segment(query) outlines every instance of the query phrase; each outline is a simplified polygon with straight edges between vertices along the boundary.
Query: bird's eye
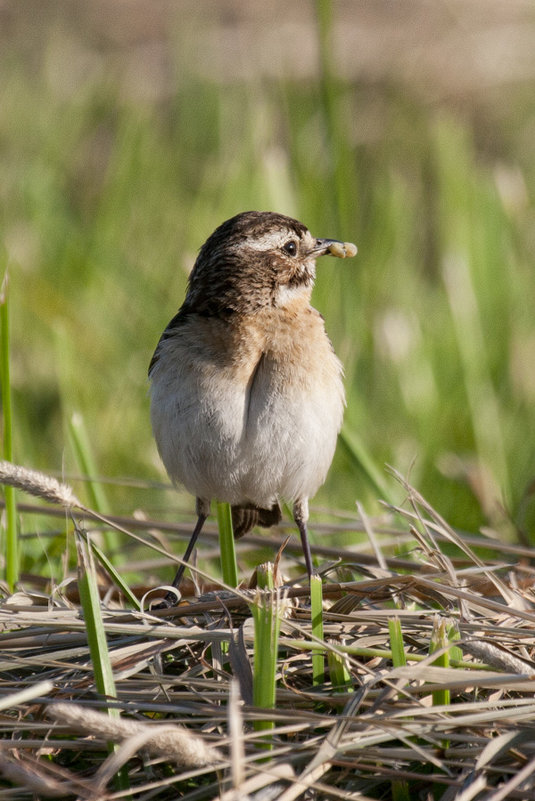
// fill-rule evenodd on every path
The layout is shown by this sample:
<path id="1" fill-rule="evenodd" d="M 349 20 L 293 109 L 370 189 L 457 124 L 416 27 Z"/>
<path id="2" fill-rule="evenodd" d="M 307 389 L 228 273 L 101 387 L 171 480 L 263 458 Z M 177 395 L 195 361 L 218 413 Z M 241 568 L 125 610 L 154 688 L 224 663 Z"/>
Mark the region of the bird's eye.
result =
<path id="1" fill-rule="evenodd" d="M 289 255 L 293 257 L 297 254 L 297 245 L 295 241 L 291 240 L 289 241 L 283 245 L 282 249 Z"/>

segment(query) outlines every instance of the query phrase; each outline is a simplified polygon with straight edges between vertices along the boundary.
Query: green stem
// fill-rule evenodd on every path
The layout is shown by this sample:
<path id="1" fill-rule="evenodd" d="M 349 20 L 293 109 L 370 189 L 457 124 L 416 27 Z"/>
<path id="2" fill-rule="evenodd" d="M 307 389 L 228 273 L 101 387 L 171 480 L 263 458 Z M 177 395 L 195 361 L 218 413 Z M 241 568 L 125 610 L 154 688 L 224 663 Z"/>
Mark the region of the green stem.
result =
<path id="1" fill-rule="evenodd" d="M 8 275 L 6 271 L 0 290 L 0 334 L 1 338 L 0 357 L 0 377 L 2 388 L 3 427 L 3 458 L 7 461 L 13 461 L 13 451 L 12 434 L 13 430 L 12 407 L 12 398 L 10 377 L 9 310 L 7 298 Z M 17 584 L 19 576 L 19 566 L 17 524 L 17 513 L 15 489 L 9 486 L 5 486 L 4 491 L 6 513 L 5 566 L 5 578 L 10 591 L 13 592 Z"/>
<path id="2" fill-rule="evenodd" d="M 223 580 L 226 585 L 232 587 L 236 587 L 238 583 L 238 574 L 235 549 L 235 545 L 230 504 L 221 502 L 217 502 L 217 515 L 221 561 L 221 567 Z"/>
<path id="3" fill-rule="evenodd" d="M 254 603 L 250 605 L 254 621 L 255 638 L 254 649 L 253 693 L 253 700 L 255 707 L 262 709 L 274 709 L 276 702 L 276 685 L 278 646 L 282 613 L 281 604 L 281 599 L 278 592 L 274 590 L 273 566 L 270 562 L 257 568 L 258 593 Z M 254 720 L 253 725 L 255 731 L 267 731 L 274 728 L 274 721 L 270 718 L 263 718 Z M 269 750 L 273 747 L 271 739 L 260 741 L 259 747 Z"/>
<path id="4" fill-rule="evenodd" d="M 310 582 L 311 606 L 311 622 L 312 634 L 319 640 L 323 641 L 323 608 L 322 581 L 320 576 L 312 575 Z M 316 686 L 324 683 L 325 679 L 325 655 L 323 649 L 312 650 L 312 663 L 313 685 Z"/>

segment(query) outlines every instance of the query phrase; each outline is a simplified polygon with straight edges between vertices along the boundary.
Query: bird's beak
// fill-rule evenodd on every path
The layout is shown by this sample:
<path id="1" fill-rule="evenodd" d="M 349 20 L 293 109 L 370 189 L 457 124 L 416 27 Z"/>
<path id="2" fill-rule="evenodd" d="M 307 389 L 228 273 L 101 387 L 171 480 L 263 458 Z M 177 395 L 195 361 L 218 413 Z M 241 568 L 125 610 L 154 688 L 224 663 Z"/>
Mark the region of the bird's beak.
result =
<path id="1" fill-rule="evenodd" d="M 317 239 L 315 247 L 312 249 L 311 254 L 315 256 L 330 255 L 340 258 L 347 258 L 355 256 L 357 252 L 357 247 L 353 243 L 330 239 Z"/>

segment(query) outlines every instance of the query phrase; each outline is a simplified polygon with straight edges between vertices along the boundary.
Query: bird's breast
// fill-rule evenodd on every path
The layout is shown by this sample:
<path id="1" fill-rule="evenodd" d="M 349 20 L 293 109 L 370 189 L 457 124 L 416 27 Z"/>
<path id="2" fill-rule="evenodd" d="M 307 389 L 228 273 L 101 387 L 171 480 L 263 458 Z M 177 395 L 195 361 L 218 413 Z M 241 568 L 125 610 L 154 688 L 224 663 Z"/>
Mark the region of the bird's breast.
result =
<path id="1" fill-rule="evenodd" d="M 323 481 L 331 461 L 342 419 L 344 400 L 341 365 L 334 353 L 320 314 L 308 306 L 286 310 L 271 308 L 230 320 L 193 316 L 164 344 L 152 377 L 152 421 L 159 450 L 169 474 L 198 496 L 238 503 L 246 501 L 267 505 L 279 496 L 291 500 L 312 495 Z"/>

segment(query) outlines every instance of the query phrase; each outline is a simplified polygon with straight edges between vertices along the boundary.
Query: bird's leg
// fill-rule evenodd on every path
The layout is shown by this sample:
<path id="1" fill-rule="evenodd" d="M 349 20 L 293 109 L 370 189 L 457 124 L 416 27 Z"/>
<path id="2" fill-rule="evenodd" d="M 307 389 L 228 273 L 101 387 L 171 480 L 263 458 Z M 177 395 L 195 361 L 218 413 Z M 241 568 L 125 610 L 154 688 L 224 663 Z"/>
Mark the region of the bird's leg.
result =
<path id="1" fill-rule="evenodd" d="M 294 520 L 298 528 L 300 534 L 305 562 L 309 579 L 315 574 L 307 532 L 308 508 L 308 499 L 301 499 L 294 502 L 293 511 Z"/>
<path id="2" fill-rule="evenodd" d="M 180 564 L 171 586 L 178 588 L 183 574 L 188 563 L 196 543 L 196 541 L 201 531 L 206 519 L 206 515 L 202 514 L 198 516 L 198 518 L 187 547 L 183 557 L 183 563 Z"/>
<path id="3" fill-rule="evenodd" d="M 184 572 L 196 544 L 196 542 L 210 511 L 210 504 L 202 499 L 197 498 L 196 505 L 197 517 L 197 521 L 183 557 L 183 563 L 179 565 L 177 572 L 171 586 L 178 588 Z M 176 595 L 172 592 L 168 592 L 165 598 L 166 604 L 176 600 Z"/>

